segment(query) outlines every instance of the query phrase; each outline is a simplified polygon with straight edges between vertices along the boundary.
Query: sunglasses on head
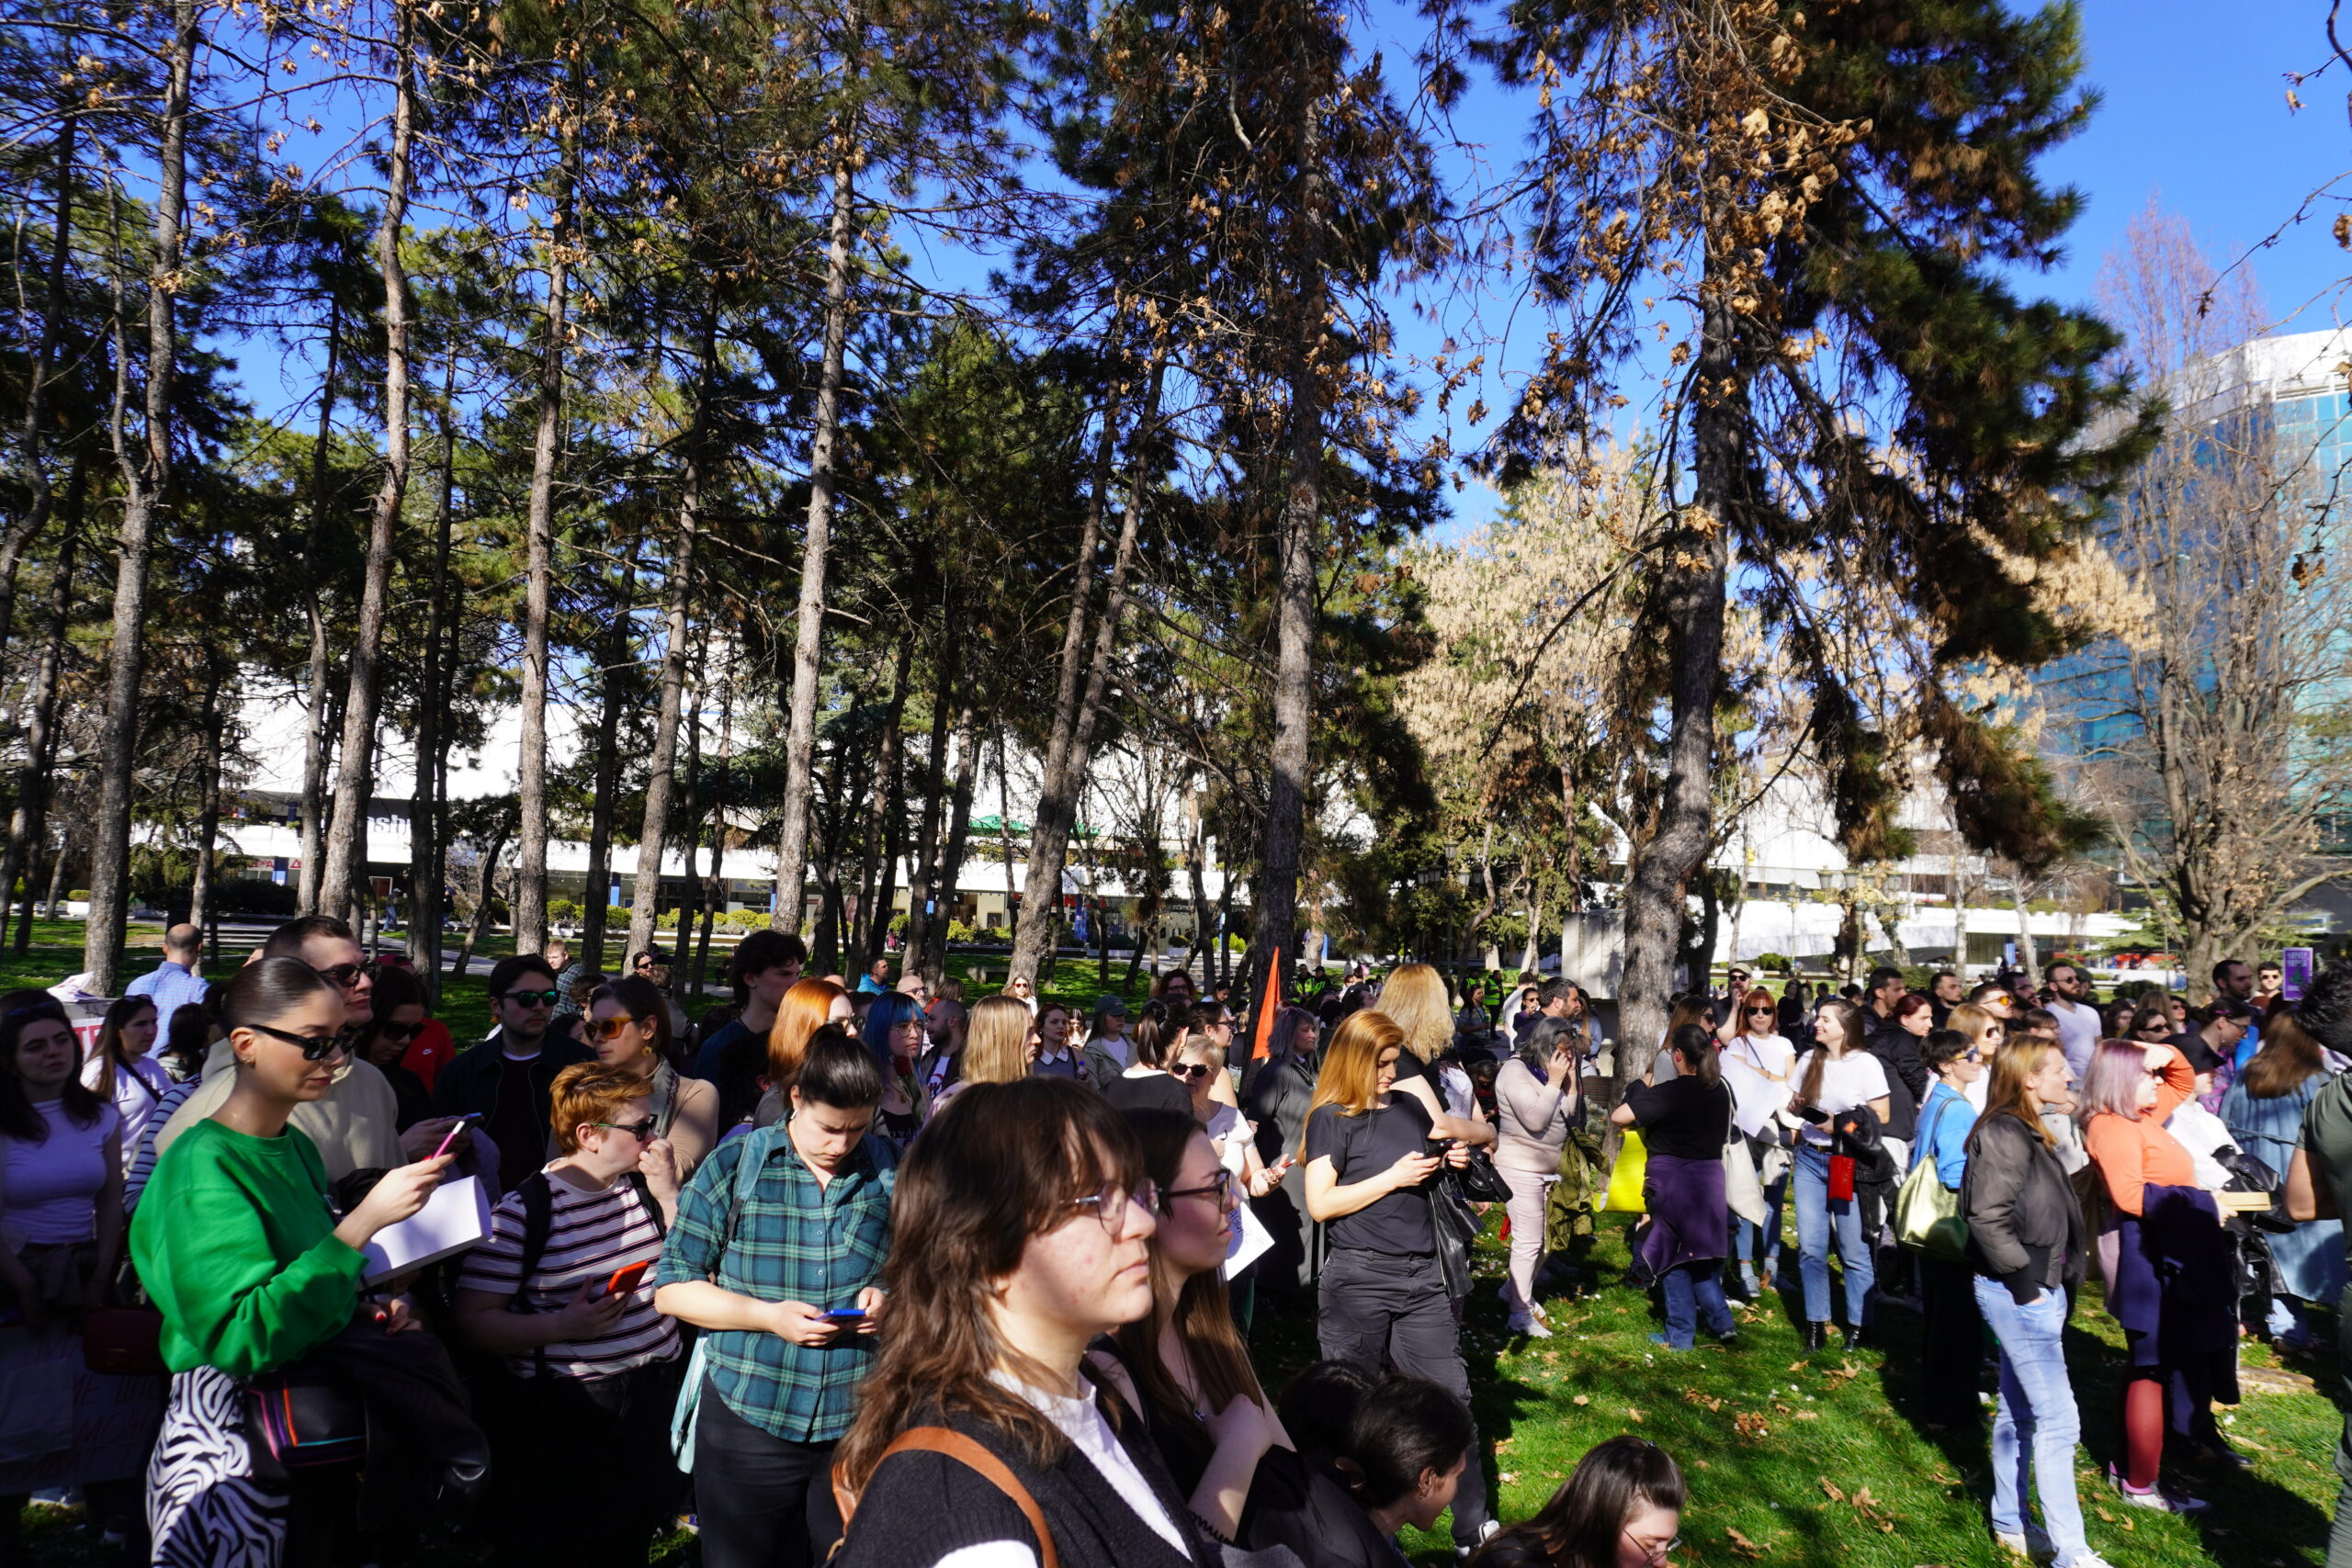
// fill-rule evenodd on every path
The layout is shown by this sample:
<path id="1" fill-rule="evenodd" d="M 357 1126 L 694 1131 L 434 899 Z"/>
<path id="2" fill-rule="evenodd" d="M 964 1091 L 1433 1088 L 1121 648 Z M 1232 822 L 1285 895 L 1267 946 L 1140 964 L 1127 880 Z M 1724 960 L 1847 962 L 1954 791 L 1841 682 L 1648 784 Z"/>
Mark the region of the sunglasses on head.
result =
<path id="1" fill-rule="evenodd" d="M 253 1032 L 299 1047 L 304 1059 L 311 1062 L 322 1061 L 345 1049 L 343 1037 L 340 1033 L 314 1036 L 299 1034 L 265 1025 L 252 1024 L 244 1026 Z"/>
<path id="2" fill-rule="evenodd" d="M 503 994 L 503 999 L 519 1006 L 544 1006 L 552 1008 L 560 1000 L 561 993 L 555 987 L 538 990 L 511 990 Z"/>

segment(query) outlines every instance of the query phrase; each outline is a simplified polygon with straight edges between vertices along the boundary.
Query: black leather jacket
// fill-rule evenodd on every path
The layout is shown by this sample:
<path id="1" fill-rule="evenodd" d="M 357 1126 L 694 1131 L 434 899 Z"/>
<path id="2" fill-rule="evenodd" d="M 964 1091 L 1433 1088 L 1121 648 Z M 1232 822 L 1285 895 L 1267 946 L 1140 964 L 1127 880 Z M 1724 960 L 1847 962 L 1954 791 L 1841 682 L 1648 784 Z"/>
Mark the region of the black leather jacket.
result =
<path id="1" fill-rule="evenodd" d="M 2039 1126 L 2030 1126 L 2010 1111 L 1982 1116 L 1969 1134 L 1959 1209 L 1970 1228 L 1970 1254 L 1978 1271 L 2002 1282 L 2021 1305 L 2044 1290 L 2080 1283 L 2087 1259 L 2087 1225 L 2073 1186 L 2054 1151 L 2048 1146 Z"/>

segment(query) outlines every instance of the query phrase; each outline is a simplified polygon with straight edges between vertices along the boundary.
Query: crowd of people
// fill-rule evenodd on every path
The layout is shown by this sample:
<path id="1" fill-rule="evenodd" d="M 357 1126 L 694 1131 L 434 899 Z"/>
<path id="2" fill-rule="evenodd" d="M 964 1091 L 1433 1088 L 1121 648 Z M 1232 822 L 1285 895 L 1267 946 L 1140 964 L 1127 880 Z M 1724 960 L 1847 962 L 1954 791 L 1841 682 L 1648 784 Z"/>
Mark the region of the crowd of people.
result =
<path id="1" fill-rule="evenodd" d="M 1502 1293 L 1515 1334 L 1549 1337 L 1546 1295 L 1598 1287 L 1590 1245 L 1599 1212 L 1634 1210 L 1630 1281 L 1657 1293 L 1662 1352 L 1740 1338 L 1730 1299 L 1784 1295 L 1808 1349 L 1869 1346 L 1887 1311 L 1920 1315 L 1917 1421 L 1951 1430 L 1991 1420 L 1988 1533 L 2016 1554 L 2094 1568 L 2074 1470 L 2081 1420 L 2063 1330 L 2094 1275 L 2129 1351 L 2109 1487 L 2127 1506 L 2186 1514 L 2206 1506 L 2182 1475 L 2245 1462 L 2216 1425 L 2245 1332 L 2303 1348 L 2346 1273 L 2335 1192 L 2352 1189 L 2352 964 L 2330 968 L 2294 1003 L 2225 964 L 2199 1008 L 2156 994 L 2098 1005 L 2080 966 L 2052 963 L 2041 987 L 1880 970 L 1844 993 L 1728 985 L 1679 998 L 1662 1041 L 1611 1042 L 1577 986 L 1535 976 L 1464 997 L 1415 962 L 1273 1010 L 1245 1037 L 1232 1000 L 1171 971 L 1146 1004 L 1039 1002 L 1032 981 L 812 976 L 797 937 L 756 931 L 736 951 L 732 1000 L 689 1021 L 654 950 L 610 977 L 560 951 L 503 959 L 488 977 L 493 1032 L 459 1050 L 413 974 L 368 958 L 341 921 L 314 916 L 282 925 L 230 979 L 207 986 L 188 931 L 107 1015 L 89 1051 L 48 992 L 0 996 L 0 1284 L 17 1305 L 0 1331 L 0 1527 L 34 1490 L 77 1485 L 97 1526 L 166 1564 L 348 1564 L 396 1561 L 431 1521 L 476 1520 L 503 1564 L 640 1564 L 658 1533 L 690 1519 L 707 1568 L 1088 1568 L 1134 1564 L 1391 1568 L 1399 1529 L 1448 1528 L 1459 1557 L 1488 1568 L 1656 1568 L 1675 1545 L 1687 1489 L 1672 1460 L 1635 1436 L 1597 1445 L 1533 1518 L 1496 1519 L 1462 1340 L 1474 1243 L 1495 1208 L 1510 1233 Z M 1253 1323 L 1273 1311 L 1313 1322 L 1318 1360 L 1270 1390 L 1250 1351 Z M 2343 1508 L 2331 1564 L 2352 1568 L 2352 1508 Z"/>

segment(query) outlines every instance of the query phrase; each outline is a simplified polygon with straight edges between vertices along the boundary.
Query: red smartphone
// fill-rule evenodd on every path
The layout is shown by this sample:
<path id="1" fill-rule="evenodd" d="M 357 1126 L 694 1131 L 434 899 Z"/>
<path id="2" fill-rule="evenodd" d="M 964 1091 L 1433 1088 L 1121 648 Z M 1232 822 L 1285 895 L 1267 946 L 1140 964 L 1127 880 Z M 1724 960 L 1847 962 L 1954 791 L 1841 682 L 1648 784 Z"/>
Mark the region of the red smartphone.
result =
<path id="1" fill-rule="evenodd" d="M 616 1271 L 608 1282 L 605 1295 L 611 1296 L 631 1292 L 637 1288 L 651 1267 L 653 1259 L 647 1259 L 625 1267 Z"/>

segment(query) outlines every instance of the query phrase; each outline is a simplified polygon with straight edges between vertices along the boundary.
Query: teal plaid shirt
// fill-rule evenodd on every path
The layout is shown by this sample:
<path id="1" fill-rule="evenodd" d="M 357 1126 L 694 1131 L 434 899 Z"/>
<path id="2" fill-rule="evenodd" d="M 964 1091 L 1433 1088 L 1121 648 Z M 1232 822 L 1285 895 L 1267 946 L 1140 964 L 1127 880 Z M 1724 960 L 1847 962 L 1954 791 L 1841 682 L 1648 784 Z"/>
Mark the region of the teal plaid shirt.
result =
<path id="1" fill-rule="evenodd" d="M 820 1186 L 786 1137 L 778 1139 L 751 1196 L 736 1215 L 730 1243 L 727 1216 L 746 1138 L 721 1143 L 683 1190 L 654 1279 L 657 1286 L 706 1279 L 731 1292 L 766 1301 L 797 1300 L 822 1310 L 853 1305 L 862 1289 L 879 1282 L 888 1254 L 897 1151 L 871 1134 L 826 1186 Z M 706 1362 L 714 1390 L 743 1418 L 786 1440 L 810 1443 L 836 1440 L 853 1423 L 855 1387 L 871 1366 L 876 1341 L 870 1335 L 847 1335 L 822 1348 L 801 1347 L 774 1333 L 706 1330 Z"/>

